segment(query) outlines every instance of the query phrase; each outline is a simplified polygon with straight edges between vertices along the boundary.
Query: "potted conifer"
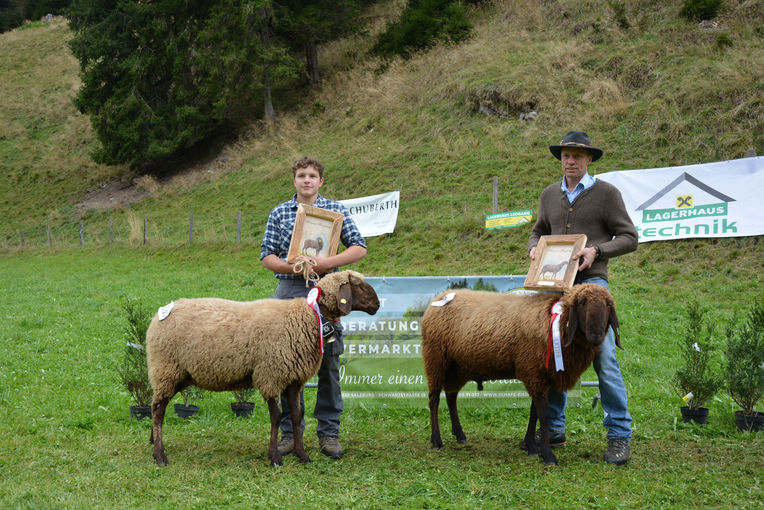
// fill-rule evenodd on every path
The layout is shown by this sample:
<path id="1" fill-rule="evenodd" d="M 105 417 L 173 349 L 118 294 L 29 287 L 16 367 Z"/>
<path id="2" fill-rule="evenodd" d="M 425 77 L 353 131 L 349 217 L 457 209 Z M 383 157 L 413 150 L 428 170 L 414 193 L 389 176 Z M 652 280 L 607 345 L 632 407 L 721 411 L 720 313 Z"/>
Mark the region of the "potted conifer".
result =
<path id="1" fill-rule="evenodd" d="M 118 369 L 120 380 L 131 396 L 135 404 L 130 406 L 130 416 L 139 419 L 151 416 L 151 405 L 153 392 L 149 382 L 146 358 L 146 350 L 145 346 L 146 334 L 151 318 L 151 312 L 145 308 L 137 301 L 124 297 L 122 307 L 126 315 L 127 323 L 123 331 L 126 345 L 122 362 Z"/>
<path id="2" fill-rule="evenodd" d="M 725 374 L 728 391 L 731 397 L 743 410 L 736 412 L 736 422 L 738 429 L 742 431 L 749 430 L 753 431 L 764 430 L 764 413 L 753 410 L 756 404 L 761 402 L 764 397 L 764 302 L 755 302 L 741 324 L 737 324 L 737 318 L 733 318 L 727 330 L 726 368 Z"/>
<path id="3" fill-rule="evenodd" d="M 714 324 L 707 320 L 707 310 L 701 307 L 698 302 L 694 301 L 685 308 L 687 323 L 685 333 L 680 342 L 680 347 L 684 365 L 676 371 L 673 382 L 688 405 L 680 409 L 685 423 L 693 421 L 699 424 L 707 424 L 708 409 L 702 406 L 722 387 L 723 379 L 711 364 L 714 347 Z"/>
<path id="4" fill-rule="evenodd" d="M 205 395 L 203 390 L 193 385 L 186 388 L 180 392 L 183 399 L 183 403 L 178 403 L 174 404 L 174 410 L 177 415 L 184 419 L 187 419 L 196 414 L 199 410 L 199 406 L 194 404 L 194 402 L 203 399 Z"/>
<path id="5" fill-rule="evenodd" d="M 248 400 L 255 394 L 255 389 L 251 388 L 246 389 L 240 389 L 232 392 L 236 400 L 230 404 L 232 410 L 237 417 L 247 417 L 251 416 L 255 404 Z"/>

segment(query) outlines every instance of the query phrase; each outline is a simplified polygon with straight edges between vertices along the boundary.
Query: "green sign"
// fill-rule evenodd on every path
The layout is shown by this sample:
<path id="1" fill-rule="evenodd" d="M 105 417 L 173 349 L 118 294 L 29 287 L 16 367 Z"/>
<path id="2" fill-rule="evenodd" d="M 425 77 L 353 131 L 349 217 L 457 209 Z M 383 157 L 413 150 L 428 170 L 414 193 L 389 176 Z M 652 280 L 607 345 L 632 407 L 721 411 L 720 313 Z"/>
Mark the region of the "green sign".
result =
<path id="1" fill-rule="evenodd" d="M 522 210 L 520 211 L 512 211 L 492 214 L 485 216 L 485 228 L 490 230 L 491 229 L 515 227 L 531 222 L 532 218 L 532 210 Z"/>

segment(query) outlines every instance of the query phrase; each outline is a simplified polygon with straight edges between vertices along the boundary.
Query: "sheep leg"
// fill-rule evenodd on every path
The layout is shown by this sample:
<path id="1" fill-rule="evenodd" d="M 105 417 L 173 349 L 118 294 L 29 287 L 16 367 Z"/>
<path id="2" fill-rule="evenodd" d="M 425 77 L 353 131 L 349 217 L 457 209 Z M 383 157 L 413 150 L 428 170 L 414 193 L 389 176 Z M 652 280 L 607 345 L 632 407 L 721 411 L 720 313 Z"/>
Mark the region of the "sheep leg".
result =
<path id="1" fill-rule="evenodd" d="M 278 438 L 279 424 L 281 416 L 281 411 L 277 399 L 275 397 L 267 399 L 271 424 L 271 432 L 268 453 L 268 457 L 270 460 L 273 467 L 282 465 L 282 460 L 277 448 Z"/>
<path id="2" fill-rule="evenodd" d="M 458 415 L 457 400 L 458 392 L 446 392 L 446 397 L 451 423 L 452 434 L 456 437 L 458 443 L 463 444 L 467 442 L 467 438 L 463 431 Z"/>
<path id="3" fill-rule="evenodd" d="M 165 454 L 162 436 L 162 427 L 166 409 L 171 397 L 166 397 L 152 404 L 152 430 L 150 439 L 154 446 L 154 451 L 153 456 L 158 466 L 164 466 L 169 464 Z"/>
<path id="4" fill-rule="evenodd" d="M 304 410 L 300 404 L 300 391 L 302 388 L 302 384 L 298 382 L 292 382 L 286 389 L 286 394 L 289 405 L 292 418 L 294 445 L 294 449 L 293 453 L 299 458 L 302 463 L 310 463 L 311 461 L 304 449 L 303 434 L 301 427 L 304 414 Z"/>
<path id="5" fill-rule="evenodd" d="M 526 445 L 528 445 L 528 451 L 529 455 L 533 455 L 540 454 L 545 464 L 552 465 L 558 465 L 557 457 L 552 453 L 549 441 L 549 431 L 548 427 L 549 411 L 547 396 L 533 397 L 531 412 L 532 425 L 530 421 L 526 435 Z M 540 444 L 538 450 L 535 441 L 535 432 L 536 416 L 540 425 Z"/>
<path id="6" fill-rule="evenodd" d="M 430 418 L 431 426 L 431 443 L 433 448 L 437 449 L 441 449 L 443 445 L 440 432 L 438 417 L 438 412 L 440 397 L 440 388 L 437 389 L 430 392 L 429 397 Z"/>

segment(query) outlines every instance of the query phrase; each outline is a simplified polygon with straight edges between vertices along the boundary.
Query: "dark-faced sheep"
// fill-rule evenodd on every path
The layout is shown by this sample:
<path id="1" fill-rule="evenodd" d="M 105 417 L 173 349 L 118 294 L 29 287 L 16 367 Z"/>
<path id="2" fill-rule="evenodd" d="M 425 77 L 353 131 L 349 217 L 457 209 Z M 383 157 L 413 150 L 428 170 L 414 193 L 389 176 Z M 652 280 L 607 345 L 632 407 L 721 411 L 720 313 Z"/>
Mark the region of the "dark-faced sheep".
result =
<path id="1" fill-rule="evenodd" d="M 176 393 L 191 385 L 211 391 L 227 391 L 256 387 L 268 405 L 271 424 L 271 431 L 268 455 L 272 465 L 281 465 L 281 457 L 277 449 L 278 425 L 281 414 L 278 402 L 279 395 L 285 390 L 289 406 L 294 426 L 294 452 L 303 463 L 311 462 L 304 449 L 300 424 L 303 411 L 300 405 L 299 394 L 306 382 L 317 373 L 322 359 L 317 316 L 304 297 L 287 300 L 270 299 L 242 302 L 211 298 L 179 299 L 165 318 L 154 317 L 146 334 L 147 355 L 149 378 L 153 391 L 151 441 L 154 445 L 154 458 L 159 466 L 168 464 L 162 437 L 162 428 L 166 407 Z M 318 304 L 322 314 L 331 321 L 354 310 L 375 314 L 379 307 L 379 300 L 373 288 L 357 272 L 343 271 L 325 276 L 316 284 L 321 290 Z"/>
<path id="2" fill-rule="evenodd" d="M 551 273 L 552 278 L 556 279 L 557 275 L 564 267 L 568 266 L 568 261 L 563 261 L 557 264 L 547 264 L 542 267 L 539 272 L 539 277 L 542 278 L 546 274 Z"/>
<path id="3" fill-rule="evenodd" d="M 605 288 L 592 284 L 581 284 L 564 293 L 542 293 L 530 295 L 513 295 L 458 289 L 452 301 L 440 307 L 429 306 L 422 319 L 422 355 L 428 383 L 432 446 L 437 449 L 442 447 L 438 418 L 438 409 L 441 390 L 445 390 L 453 434 L 459 443 L 467 442 L 457 412 L 457 394 L 470 379 L 476 381 L 480 390 L 483 381 L 515 378 L 521 380 L 532 400 L 525 440 L 530 455 L 537 455 L 539 450 L 534 438 L 537 419 L 540 423 L 540 452 L 545 464 L 556 464 L 557 460 L 549 446 L 548 421 L 548 389 L 553 386 L 562 392 L 572 388 L 593 360 L 610 326 L 615 334 L 616 344 L 620 347 L 619 327 L 613 298 Z M 560 323 L 561 346 L 564 371 L 557 371 L 553 354 L 546 367 L 553 304 L 562 299 Z"/>
<path id="4" fill-rule="evenodd" d="M 315 256 L 318 256 L 324 246 L 324 242 L 322 237 L 318 237 L 314 239 L 305 239 L 303 243 L 303 251 L 307 253 L 307 249 L 313 249 L 315 253 Z"/>

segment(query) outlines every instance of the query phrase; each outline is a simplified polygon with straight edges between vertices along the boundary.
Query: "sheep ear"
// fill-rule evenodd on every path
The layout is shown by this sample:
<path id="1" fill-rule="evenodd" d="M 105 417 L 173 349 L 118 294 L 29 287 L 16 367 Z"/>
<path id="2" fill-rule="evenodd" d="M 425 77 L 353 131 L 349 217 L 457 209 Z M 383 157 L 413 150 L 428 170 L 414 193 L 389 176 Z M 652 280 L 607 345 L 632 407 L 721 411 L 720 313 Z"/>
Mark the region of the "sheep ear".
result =
<path id="1" fill-rule="evenodd" d="M 352 310 L 352 292 L 351 285 L 348 283 L 341 285 L 337 294 L 337 306 L 341 313 L 348 315 Z"/>
<path id="2" fill-rule="evenodd" d="M 617 316 L 614 305 L 611 303 L 608 305 L 609 319 L 608 321 L 614 333 L 615 343 L 617 347 L 623 349 L 620 342 L 620 333 L 618 317 Z"/>
<path id="3" fill-rule="evenodd" d="M 570 346 L 577 330 L 578 314 L 576 308 L 579 305 L 575 304 L 568 308 L 568 320 L 565 329 L 565 333 L 566 341 L 564 345 L 566 347 Z"/>

